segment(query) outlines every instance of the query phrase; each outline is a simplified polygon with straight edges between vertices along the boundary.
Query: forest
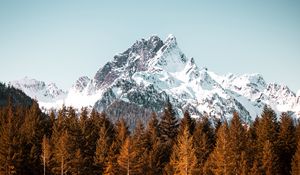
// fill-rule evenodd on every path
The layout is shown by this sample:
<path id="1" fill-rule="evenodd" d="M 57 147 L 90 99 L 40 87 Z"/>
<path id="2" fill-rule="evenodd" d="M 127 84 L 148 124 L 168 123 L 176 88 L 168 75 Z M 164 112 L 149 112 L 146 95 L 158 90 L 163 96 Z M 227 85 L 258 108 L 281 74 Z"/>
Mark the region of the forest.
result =
<path id="1" fill-rule="evenodd" d="M 121 118 L 114 123 L 110 121 L 108 113 L 99 113 L 94 110 L 90 112 L 84 107 L 78 114 L 72 107 L 63 106 L 60 110 L 46 114 L 40 111 L 38 104 L 34 101 L 30 106 L 14 105 L 10 102 L 0 108 L 0 174 L 37 175 L 45 174 L 54 175 L 89 175 L 93 174 L 130 175 L 147 174 L 145 175 L 176 174 L 184 175 L 194 174 L 217 175 L 290 175 L 300 175 L 300 123 L 285 112 L 278 117 L 271 108 L 265 106 L 263 112 L 250 124 L 243 123 L 238 113 L 234 113 L 231 121 L 212 120 L 210 116 L 204 116 L 197 118 L 192 118 L 189 113 L 185 111 L 184 116 L 176 117 L 171 104 L 167 103 L 160 118 L 155 112 L 144 126 L 143 121 L 137 121 L 135 128 L 129 128 L 125 120 Z"/>

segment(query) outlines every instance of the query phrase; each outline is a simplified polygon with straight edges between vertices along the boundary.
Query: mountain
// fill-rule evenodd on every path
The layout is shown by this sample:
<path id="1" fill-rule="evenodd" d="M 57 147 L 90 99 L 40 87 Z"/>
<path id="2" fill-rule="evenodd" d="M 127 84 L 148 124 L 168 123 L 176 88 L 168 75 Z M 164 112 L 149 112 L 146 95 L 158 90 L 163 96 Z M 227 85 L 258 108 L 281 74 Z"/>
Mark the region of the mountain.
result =
<path id="1" fill-rule="evenodd" d="M 21 106 L 28 107 L 32 105 L 33 104 L 33 100 L 29 97 L 23 92 L 20 90 L 10 86 L 6 86 L 5 84 L 1 83 L 0 84 L 0 107 L 6 106 L 10 103 L 15 106 Z"/>
<path id="2" fill-rule="evenodd" d="M 121 116 L 127 118 L 136 118 L 148 115 L 153 111 L 160 112 L 163 110 L 165 103 L 168 99 L 173 105 L 178 115 L 182 116 L 184 111 L 187 110 L 194 116 L 208 115 L 220 118 L 222 117 L 231 118 L 234 111 L 238 111 L 245 121 L 249 121 L 259 115 L 260 115 L 264 105 L 270 105 L 277 113 L 289 111 L 296 116 L 300 116 L 300 92 L 296 94 L 290 90 L 287 86 L 274 83 L 266 83 L 261 74 L 251 74 L 237 75 L 231 74 L 223 75 L 219 75 L 205 68 L 201 68 L 197 66 L 193 58 L 187 58 L 179 47 L 176 39 L 173 35 L 169 35 L 164 41 L 157 36 L 152 36 L 147 39 L 142 39 L 137 41 L 129 48 L 125 51 L 114 56 L 113 59 L 98 70 L 93 78 L 85 76 L 79 78 L 68 92 L 65 98 L 59 98 L 55 101 L 53 97 L 46 103 L 41 103 L 47 108 L 60 106 L 63 102 L 67 105 L 71 105 L 77 108 L 84 106 L 92 107 L 99 111 L 108 111 L 113 112 L 112 107 L 124 109 L 114 113 L 116 118 Z M 32 88 L 27 86 L 23 91 L 33 97 L 40 93 L 44 98 L 48 85 L 41 83 L 37 83 L 37 87 L 34 86 L 33 91 L 25 91 Z M 59 97 L 64 97 L 65 93 L 61 92 L 62 96 Z M 52 95 L 48 94 L 46 99 Z M 131 107 L 126 109 L 126 105 Z"/>
<path id="3" fill-rule="evenodd" d="M 26 77 L 25 77 L 21 79 L 8 82 L 8 85 L 21 90 L 30 97 L 37 100 L 40 104 L 42 106 L 44 106 L 50 102 L 51 106 L 58 101 L 62 101 L 66 96 L 68 94 L 64 90 L 60 89 L 53 83 L 46 84 L 45 82 L 37 80 L 32 78 Z"/>

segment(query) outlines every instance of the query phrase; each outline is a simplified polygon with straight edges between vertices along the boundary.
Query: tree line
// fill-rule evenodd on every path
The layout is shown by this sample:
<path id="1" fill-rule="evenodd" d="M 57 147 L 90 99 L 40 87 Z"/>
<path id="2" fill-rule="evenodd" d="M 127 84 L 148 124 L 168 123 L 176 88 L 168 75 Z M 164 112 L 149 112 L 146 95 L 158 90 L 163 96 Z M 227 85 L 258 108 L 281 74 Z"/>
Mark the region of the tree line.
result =
<path id="1" fill-rule="evenodd" d="M 286 113 L 282 113 L 278 120 L 274 111 L 266 106 L 260 116 L 256 118 L 254 122 L 250 124 L 243 123 L 238 114 L 234 113 L 230 121 L 213 120 L 208 115 L 195 119 L 187 111 L 180 119 L 176 117 L 171 104 L 167 103 L 162 115 L 158 117 L 154 112 L 145 126 L 142 121 L 137 121 L 135 129 L 129 129 L 126 121 L 121 118 L 115 123 L 110 121 L 109 114 L 101 113 L 94 111 L 89 112 L 84 107 L 78 115 L 72 107 L 62 107 L 57 113 L 52 112 L 48 115 L 41 112 L 37 103 L 33 102 L 30 107 L 15 106 L 10 103 L 6 106 L 0 108 L 0 174 L 8 175 L 13 174 L 22 174 L 38 175 L 42 174 L 81 175 L 99 174 L 134 175 L 144 174 L 148 175 L 171 174 L 189 175 L 194 174 L 219 175 L 274 175 L 279 174 L 286 175 L 290 174 L 295 175 L 300 175 L 300 123 Z"/>

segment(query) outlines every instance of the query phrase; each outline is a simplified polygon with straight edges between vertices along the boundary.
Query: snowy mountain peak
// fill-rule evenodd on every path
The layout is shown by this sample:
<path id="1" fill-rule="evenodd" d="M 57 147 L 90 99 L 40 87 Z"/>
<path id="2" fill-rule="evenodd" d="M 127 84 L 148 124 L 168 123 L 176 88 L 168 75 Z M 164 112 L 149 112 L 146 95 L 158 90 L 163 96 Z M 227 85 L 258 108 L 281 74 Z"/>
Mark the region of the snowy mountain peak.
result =
<path id="1" fill-rule="evenodd" d="M 36 99 L 39 102 L 55 102 L 55 101 L 66 97 L 66 92 L 61 89 L 59 89 L 55 83 L 46 84 L 45 82 L 30 78 L 26 76 L 27 77 L 21 78 L 23 79 L 8 82 L 8 84 L 16 88 L 21 90 L 26 93 L 26 94 L 32 98 Z"/>
<path id="2" fill-rule="evenodd" d="M 145 110 L 159 112 L 161 112 L 167 99 L 173 104 L 176 112 L 181 117 L 186 109 L 194 116 L 208 115 L 220 118 L 231 118 L 233 112 L 237 111 L 245 121 L 249 121 L 260 115 L 264 105 L 270 105 L 278 114 L 281 112 L 292 111 L 296 116 L 300 116 L 300 92 L 296 96 L 288 87 L 274 83 L 267 84 L 261 74 L 247 74 L 239 75 L 233 74 L 219 75 L 205 68 L 198 67 L 193 58 L 187 58 L 180 48 L 174 35 L 170 35 L 163 41 L 158 36 L 154 35 L 146 39 L 141 39 L 137 41 L 130 47 L 126 50 L 114 56 L 112 61 L 108 62 L 96 72 L 95 76 L 91 79 L 85 76 L 81 77 L 77 80 L 69 91 L 66 97 L 52 105 L 60 107 L 62 103 L 79 108 L 83 106 L 89 106 L 94 108 L 99 111 L 108 110 L 112 106 L 127 105 L 144 112 L 135 115 L 147 116 Z M 121 113 L 128 110 L 115 111 L 116 118 L 123 116 L 131 121 L 133 113 Z M 48 85 L 42 82 L 37 82 L 26 80 L 32 84 L 38 84 L 36 89 L 47 89 Z M 58 91 L 55 85 L 50 85 L 52 91 L 37 91 L 39 92 L 55 94 Z M 27 85 L 22 87 L 31 87 L 34 85 Z M 27 92 L 34 94 L 38 94 L 28 90 Z M 48 102 L 48 107 L 51 106 Z"/>
<path id="3" fill-rule="evenodd" d="M 164 70 L 173 72 L 181 70 L 185 67 L 187 60 L 185 56 L 178 47 L 176 40 L 174 36 L 170 35 L 164 43 L 158 36 L 152 36 L 146 40 L 144 39 L 135 42 L 130 48 L 125 51 L 114 56 L 113 61 L 107 63 L 100 69 L 99 69 L 94 78 L 94 82 L 96 83 L 97 89 L 101 88 L 106 84 L 111 84 L 117 77 L 124 76 L 131 77 L 134 73 L 139 72 L 159 70 Z"/>
<path id="4" fill-rule="evenodd" d="M 86 76 L 81 76 L 83 77 L 79 77 L 78 79 L 72 87 L 72 89 L 76 90 L 75 91 L 81 92 L 85 89 L 83 88 L 86 88 L 88 84 L 91 80 L 90 78 Z"/>
<path id="5" fill-rule="evenodd" d="M 165 42 L 166 45 L 173 46 L 177 45 L 176 37 L 172 34 L 169 34 L 166 39 Z"/>
<path id="6" fill-rule="evenodd" d="M 290 90 L 287 86 L 278 84 L 276 83 L 269 83 L 266 88 L 265 90 L 265 94 L 271 99 L 275 99 L 278 105 L 279 104 L 287 104 L 296 98 L 296 97 L 295 93 Z"/>
<path id="7" fill-rule="evenodd" d="M 37 79 L 28 78 L 30 77 L 25 76 L 24 78 L 17 80 L 9 82 L 9 85 L 14 86 L 14 87 L 22 90 L 22 88 L 25 88 L 30 90 L 34 92 L 38 92 L 40 90 L 44 89 L 46 85 L 45 84 L 44 82 L 36 80 Z"/>

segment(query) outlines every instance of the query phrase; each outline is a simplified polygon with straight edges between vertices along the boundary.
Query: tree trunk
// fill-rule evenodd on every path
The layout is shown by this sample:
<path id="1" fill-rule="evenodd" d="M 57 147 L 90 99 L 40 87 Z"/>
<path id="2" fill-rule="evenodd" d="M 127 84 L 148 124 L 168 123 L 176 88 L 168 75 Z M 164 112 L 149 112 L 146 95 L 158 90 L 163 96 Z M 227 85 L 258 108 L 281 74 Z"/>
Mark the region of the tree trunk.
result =
<path id="1" fill-rule="evenodd" d="M 61 169 L 61 175 L 65 174 L 64 173 L 64 158 L 62 156 Z"/>

